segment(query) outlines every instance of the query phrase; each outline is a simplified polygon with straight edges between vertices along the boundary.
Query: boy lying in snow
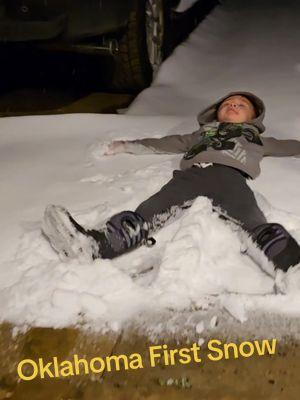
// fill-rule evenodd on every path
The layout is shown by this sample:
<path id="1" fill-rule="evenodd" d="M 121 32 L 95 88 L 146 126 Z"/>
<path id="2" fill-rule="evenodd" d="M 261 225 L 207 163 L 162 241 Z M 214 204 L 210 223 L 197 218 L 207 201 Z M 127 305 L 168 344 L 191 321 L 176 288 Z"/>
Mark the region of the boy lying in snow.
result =
<path id="1" fill-rule="evenodd" d="M 48 238 L 52 246 L 60 255 L 71 258 L 86 255 L 93 259 L 98 258 L 106 258 L 111 259 L 143 244 L 153 245 L 156 241 L 150 236 L 165 224 L 170 217 L 174 217 L 180 211 L 190 206 L 197 196 L 205 196 L 212 200 L 213 208 L 221 217 L 236 223 L 248 234 L 256 245 L 276 267 L 284 271 L 300 262 L 300 247 L 291 235 L 278 223 L 268 223 L 263 213 L 258 206 L 253 193 L 245 180 L 256 178 L 260 172 L 260 162 L 264 156 L 287 156 L 300 155 L 300 140 L 279 140 L 269 137 L 260 137 L 265 129 L 263 122 L 265 108 L 261 99 L 249 92 L 233 92 L 222 98 L 199 114 L 198 119 L 200 126 L 199 130 L 191 134 L 166 136 L 161 138 L 150 138 L 128 141 L 114 141 L 109 144 L 106 156 L 123 152 L 136 154 L 163 153 L 184 153 L 180 166 L 181 170 L 174 170 L 172 179 L 155 194 L 138 206 L 135 211 L 124 211 L 112 216 L 101 230 L 87 230 L 76 222 L 65 208 L 51 205 L 46 208 L 43 224 L 43 232 Z"/>

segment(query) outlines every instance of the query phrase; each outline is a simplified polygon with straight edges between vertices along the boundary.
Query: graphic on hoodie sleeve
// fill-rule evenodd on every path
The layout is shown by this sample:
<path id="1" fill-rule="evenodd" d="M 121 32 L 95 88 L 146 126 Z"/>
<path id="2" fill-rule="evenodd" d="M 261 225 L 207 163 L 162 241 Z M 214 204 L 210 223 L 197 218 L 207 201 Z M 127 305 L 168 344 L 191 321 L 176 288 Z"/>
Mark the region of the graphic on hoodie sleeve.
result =
<path id="1" fill-rule="evenodd" d="M 224 151 L 231 157 L 242 161 L 245 157 L 245 153 L 243 156 L 243 146 L 241 146 L 240 141 L 236 138 L 244 137 L 249 142 L 263 146 L 260 138 L 258 129 L 252 125 L 246 123 L 242 123 L 214 122 L 203 126 L 204 135 L 202 136 L 200 141 L 185 153 L 184 157 L 185 161 L 191 159 L 198 154 L 209 149 L 220 151 Z"/>

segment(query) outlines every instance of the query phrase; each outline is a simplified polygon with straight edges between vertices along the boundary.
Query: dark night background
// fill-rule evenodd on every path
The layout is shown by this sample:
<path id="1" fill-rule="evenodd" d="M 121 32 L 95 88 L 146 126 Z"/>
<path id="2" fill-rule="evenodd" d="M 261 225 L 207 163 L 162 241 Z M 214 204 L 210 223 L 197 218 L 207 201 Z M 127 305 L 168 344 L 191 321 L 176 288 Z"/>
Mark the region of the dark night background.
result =
<path id="1" fill-rule="evenodd" d="M 1 40 L 0 45 L 0 77 L 0 116 L 73 112 L 115 112 L 119 108 L 127 107 L 141 89 L 118 89 L 112 85 L 112 73 L 114 66 L 113 57 L 107 54 L 88 53 L 50 49 L 46 46 L 42 46 L 37 42 L 23 41 L 16 42 Z M 177 44 L 181 43 L 216 4 L 215 0 L 201 0 L 186 12 L 177 15 L 173 13 L 167 27 L 169 40 L 168 54 L 170 54 Z M 19 9 L 23 10 L 24 4 L 29 2 L 13 1 L 20 5 Z"/>

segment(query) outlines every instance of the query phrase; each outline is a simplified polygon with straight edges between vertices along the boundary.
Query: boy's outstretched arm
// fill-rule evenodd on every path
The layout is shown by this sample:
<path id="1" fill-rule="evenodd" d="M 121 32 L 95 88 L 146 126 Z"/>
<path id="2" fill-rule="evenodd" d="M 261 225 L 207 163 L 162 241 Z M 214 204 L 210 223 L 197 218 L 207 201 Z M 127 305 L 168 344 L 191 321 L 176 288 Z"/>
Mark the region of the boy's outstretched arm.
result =
<path id="1" fill-rule="evenodd" d="M 300 156 L 300 141 L 292 139 L 288 140 L 281 140 L 271 137 L 264 137 L 266 138 L 262 138 L 262 140 L 264 147 L 264 156 L 275 156 L 279 157 L 294 156 Z"/>
<path id="2" fill-rule="evenodd" d="M 173 135 L 165 136 L 161 138 L 146 138 L 134 140 L 117 140 L 110 143 L 104 155 L 112 155 L 120 153 L 143 154 L 163 154 L 184 153 L 198 141 L 202 134 L 200 131 L 197 131 L 189 134 L 179 135 Z"/>

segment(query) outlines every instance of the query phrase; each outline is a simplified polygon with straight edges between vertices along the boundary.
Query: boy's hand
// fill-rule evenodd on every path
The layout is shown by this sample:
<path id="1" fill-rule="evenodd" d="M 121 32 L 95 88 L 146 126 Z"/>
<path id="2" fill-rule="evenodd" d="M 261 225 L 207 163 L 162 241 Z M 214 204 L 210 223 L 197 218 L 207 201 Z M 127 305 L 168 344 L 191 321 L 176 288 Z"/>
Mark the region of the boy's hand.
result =
<path id="1" fill-rule="evenodd" d="M 125 150 L 125 145 L 126 141 L 122 140 L 117 140 L 108 144 L 106 151 L 105 150 L 104 155 L 114 155 L 119 153 L 123 153 Z"/>

